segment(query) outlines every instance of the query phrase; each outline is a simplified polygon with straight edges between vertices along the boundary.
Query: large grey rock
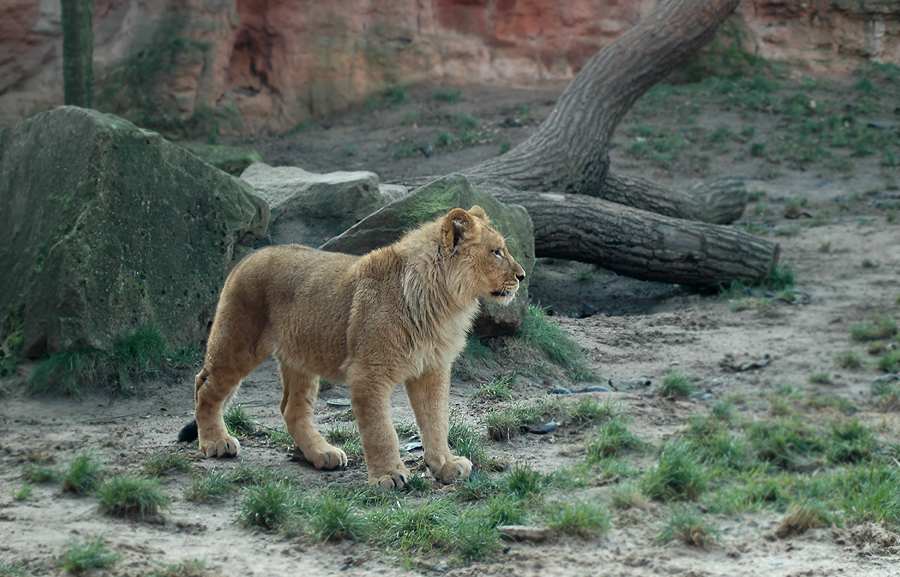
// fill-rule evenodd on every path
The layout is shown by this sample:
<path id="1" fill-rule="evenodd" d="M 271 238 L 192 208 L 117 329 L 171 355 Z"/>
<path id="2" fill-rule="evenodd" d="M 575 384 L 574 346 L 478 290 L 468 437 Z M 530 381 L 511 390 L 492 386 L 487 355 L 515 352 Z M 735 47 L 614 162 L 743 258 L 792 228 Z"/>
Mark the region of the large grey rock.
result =
<path id="1" fill-rule="evenodd" d="M 247 184 L 207 164 L 153 132 L 143 130 L 118 117 L 73 107 L 60 107 L 0 132 L 0 319 L 8 319 L 0 330 L 0 342 L 15 332 L 21 355 L 34 356 L 67 348 L 87 346 L 109 349 L 118 335 L 142 325 L 153 325 L 175 342 L 198 342 L 203 339 L 228 268 L 264 235 L 269 209 Z"/>
<path id="2" fill-rule="evenodd" d="M 495 336 L 509 332 L 519 326 L 523 321 L 527 312 L 528 296 L 528 281 L 535 262 L 533 222 L 523 207 L 503 204 L 491 196 L 472 187 L 466 177 L 461 175 L 449 175 L 413 191 L 364 219 L 342 234 L 326 242 L 321 249 L 354 254 L 362 254 L 379 247 L 388 245 L 399 239 L 405 232 L 421 223 L 434 219 L 454 208 L 461 207 L 467 209 L 476 204 L 483 208 L 496 228 L 506 236 L 509 250 L 514 257 L 526 270 L 526 277 L 512 303 L 507 308 L 490 301 L 483 301 L 481 312 L 475 323 L 475 331 L 482 336 Z"/>
<path id="3" fill-rule="evenodd" d="M 271 212 L 268 241 L 274 244 L 296 243 L 317 246 L 346 230 L 373 212 L 395 199 L 403 196 L 406 187 L 380 186 L 377 174 L 370 172 L 336 172 L 324 174 L 311 173 L 296 167 L 272 167 L 263 163 L 256 163 L 247 168 L 241 176 L 269 205 Z"/>

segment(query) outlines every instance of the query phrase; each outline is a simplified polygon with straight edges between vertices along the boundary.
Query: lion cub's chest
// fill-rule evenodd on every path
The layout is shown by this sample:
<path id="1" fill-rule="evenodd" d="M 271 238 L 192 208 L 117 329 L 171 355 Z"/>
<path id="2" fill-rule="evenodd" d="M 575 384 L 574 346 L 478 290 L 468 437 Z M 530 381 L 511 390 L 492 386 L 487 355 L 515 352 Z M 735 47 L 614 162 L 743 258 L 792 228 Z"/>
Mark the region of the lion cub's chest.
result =
<path id="1" fill-rule="evenodd" d="M 409 356 L 411 377 L 418 376 L 426 372 L 441 371 L 449 367 L 455 360 L 465 347 L 467 333 L 471 326 L 473 317 L 477 311 L 477 304 L 468 310 L 432 327 L 430 331 L 425 331 L 411 338 Z"/>

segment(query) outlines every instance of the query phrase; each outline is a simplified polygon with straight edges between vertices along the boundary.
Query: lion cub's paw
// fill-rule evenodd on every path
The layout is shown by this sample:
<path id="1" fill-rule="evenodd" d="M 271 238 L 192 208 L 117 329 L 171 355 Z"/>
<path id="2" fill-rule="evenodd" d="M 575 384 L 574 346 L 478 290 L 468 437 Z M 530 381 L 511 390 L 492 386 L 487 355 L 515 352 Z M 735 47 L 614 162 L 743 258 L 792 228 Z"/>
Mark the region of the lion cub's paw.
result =
<path id="1" fill-rule="evenodd" d="M 431 469 L 435 478 L 445 483 L 449 483 L 457 479 L 466 478 L 470 476 L 472 471 L 472 463 L 466 458 L 458 456 L 453 456 L 452 459 L 446 462 L 437 470 Z"/>
<path id="2" fill-rule="evenodd" d="M 399 465 L 396 470 L 390 473 L 381 475 L 376 478 L 370 478 L 370 484 L 375 486 L 384 492 L 396 489 L 401 489 L 407 486 L 410 474 L 404 465 Z"/>
<path id="3" fill-rule="evenodd" d="M 329 470 L 339 468 L 346 467 L 348 463 L 348 458 L 346 454 L 343 450 L 329 446 L 326 450 L 321 451 L 317 451 L 308 458 L 304 455 L 317 469 L 325 469 Z"/>
<path id="4" fill-rule="evenodd" d="M 200 451 L 207 457 L 230 457 L 238 455 L 240 448 L 240 444 L 238 440 L 231 436 L 226 436 L 225 438 L 221 438 L 214 441 L 202 441 L 200 444 Z"/>

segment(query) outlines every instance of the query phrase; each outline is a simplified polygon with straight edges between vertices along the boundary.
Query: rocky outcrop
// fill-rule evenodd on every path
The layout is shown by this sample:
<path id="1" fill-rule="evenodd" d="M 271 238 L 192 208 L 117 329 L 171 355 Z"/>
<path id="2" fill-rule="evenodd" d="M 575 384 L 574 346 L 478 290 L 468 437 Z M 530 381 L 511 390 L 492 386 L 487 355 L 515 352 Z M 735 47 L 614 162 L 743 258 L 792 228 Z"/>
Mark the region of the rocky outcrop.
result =
<path id="1" fill-rule="evenodd" d="M 271 215 L 266 243 L 280 244 L 295 243 L 316 247 L 333 237 L 340 234 L 391 201 L 405 194 L 406 187 L 386 185 L 383 193 L 377 174 L 370 172 L 337 172 L 325 174 L 314 174 L 296 167 L 272 167 L 262 163 L 255 163 L 245 170 L 241 176 L 270 207 Z"/>
<path id="2" fill-rule="evenodd" d="M 256 134 L 288 131 L 302 122 L 345 109 L 388 86 L 428 80 L 462 84 L 544 85 L 567 82 L 596 51 L 611 42 L 651 10 L 657 0 L 575 0 L 563 3 L 546 0 L 437 0 L 433 2 L 341 0 L 326 2 L 293 2 L 281 0 L 95 0 L 95 72 L 98 107 L 160 130 Z M 890 0 L 744 0 L 733 19 L 746 33 L 746 47 L 765 59 L 800 65 L 814 72 L 845 72 L 870 59 L 900 64 L 900 3 Z M 0 128 L 45 108 L 62 103 L 61 44 L 58 1 L 8 0 L 0 3 Z"/>
<path id="3" fill-rule="evenodd" d="M 507 308 L 488 300 L 481 303 L 481 311 L 475 322 L 475 331 L 482 336 L 495 336 L 506 333 L 521 325 L 527 312 L 528 296 L 528 283 L 535 261 L 533 224 L 524 207 L 502 204 L 494 198 L 470 186 L 468 179 L 461 175 L 449 175 L 413 191 L 364 219 L 342 234 L 330 240 L 320 248 L 325 250 L 355 254 L 363 254 L 376 248 L 388 245 L 399 239 L 406 231 L 420 223 L 431 220 L 457 207 L 469 208 L 477 204 L 483 208 L 496 228 L 506 236 L 509 251 L 526 271 L 526 276 L 513 302 Z"/>
<path id="4" fill-rule="evenodd" d="M 0 282 L 0 341 L 13 336 L 19 351 L 6 351 L 32 357 L 74 347 L 110 348 L 117 336 L 145 325 L 154 326 L 175 343 L 199 342 L 206 334 L 226 272 L 265 232 L 269 209 L 247 184 L 210 166 L 183 149 L 164 140 L 159 134 L 141 129 L 117 117 L 72 107 L 62 107 L 0 132 Z"/>

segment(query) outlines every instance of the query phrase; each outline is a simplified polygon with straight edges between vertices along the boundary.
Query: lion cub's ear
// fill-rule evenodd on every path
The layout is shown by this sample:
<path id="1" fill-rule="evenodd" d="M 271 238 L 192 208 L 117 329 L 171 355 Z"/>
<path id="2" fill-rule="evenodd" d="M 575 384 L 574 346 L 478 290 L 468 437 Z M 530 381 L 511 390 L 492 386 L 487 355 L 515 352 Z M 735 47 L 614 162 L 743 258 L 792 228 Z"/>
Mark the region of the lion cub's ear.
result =
<path id="1" fill-rule="evenodd" d="M 454 249 L 460 245 L 472 239 L 474 235 L 476 224 L 471 214 L 462 208 L 457 208 L 450 211 L 445 217 L 442 228 L 442 238 L 443 242 L 447 248 Z"/>
<path id="2" fill-rule="evenodd" d="M 478 205 L 474 205 L 469 209 L 468 213 L 479 218 L 486 221 L 489 220 L 484 210 Z"/>

